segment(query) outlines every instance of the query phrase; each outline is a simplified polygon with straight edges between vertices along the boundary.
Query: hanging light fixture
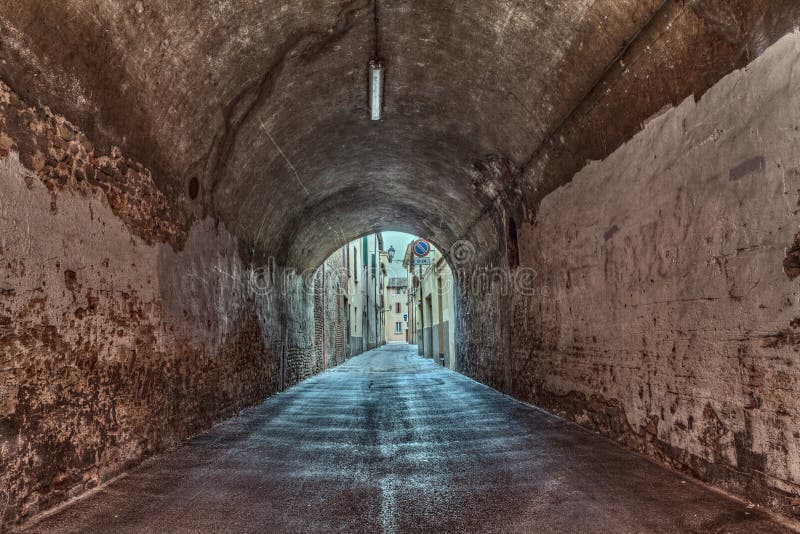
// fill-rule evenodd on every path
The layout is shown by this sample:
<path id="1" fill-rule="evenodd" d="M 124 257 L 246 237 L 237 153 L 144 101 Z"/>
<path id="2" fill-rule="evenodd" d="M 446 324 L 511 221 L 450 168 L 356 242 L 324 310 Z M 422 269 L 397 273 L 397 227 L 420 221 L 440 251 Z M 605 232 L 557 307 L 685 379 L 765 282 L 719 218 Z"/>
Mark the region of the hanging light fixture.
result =
<path id="1" fill-rule="evenodd" d="M 369 63 L 369 76 L 370 80 L 369 93 L 371 121 L 380 121 L 382 117 L 384 70 L 384 66 L 379 54 L 379 36 L 378 13 L 378 0 L 374 0 L 373 4 L 374 26 L 374 54 Z"/>
<path id="2" fill-rule="evenodd" d="M 369 62 L 370 74 L 370 100 L 371 120 L 378 121 L 381 119 L 383 90 L 383 82 L 384 70 L 383 63 L 378 59 L 374 59 Z"/>

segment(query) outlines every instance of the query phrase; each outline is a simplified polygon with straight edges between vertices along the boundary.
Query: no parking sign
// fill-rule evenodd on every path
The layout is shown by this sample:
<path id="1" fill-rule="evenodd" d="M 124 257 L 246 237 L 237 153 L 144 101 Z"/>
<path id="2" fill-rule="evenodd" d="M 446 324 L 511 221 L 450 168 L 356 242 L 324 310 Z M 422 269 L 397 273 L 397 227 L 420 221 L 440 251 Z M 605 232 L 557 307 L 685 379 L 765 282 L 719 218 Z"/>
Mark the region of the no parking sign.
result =
<path id="1" fill-rule="evenodd" d="M 428 255 L 431 250 L 431 246 L 429 242 L 423 239 L 419 239 L 413 243 L 412 249 L 415 255 L 419 257 L 424 257 Z"/>

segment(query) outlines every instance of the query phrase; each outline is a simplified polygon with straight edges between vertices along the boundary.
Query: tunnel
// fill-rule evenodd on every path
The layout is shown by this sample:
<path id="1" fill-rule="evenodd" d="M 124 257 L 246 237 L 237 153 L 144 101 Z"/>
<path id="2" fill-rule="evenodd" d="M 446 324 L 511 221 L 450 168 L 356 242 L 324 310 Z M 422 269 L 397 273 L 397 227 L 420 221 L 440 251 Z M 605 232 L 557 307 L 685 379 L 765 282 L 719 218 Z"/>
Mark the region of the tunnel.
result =
<path id="1" fill-rule="evenodd" d="M 798 0 L 310 0 L 306 1 L 2 0 L 0 12 L 0 531 L 334 531 L 791 532 L 800 529 L 800 35 Z M 354 288 L 357 266 L 379 293 L 390 277 L 381 273 L 385 232 L 405 232 L 432 244 L 453 282 L 448 330 L 454 349 L 426 356 L 424 332 L 400 344 L 338 342 L 352 316 L 331 284 Z M 187 481 L 218 492 L 202 493 L 202 514 L 188 504 L 199 495 Z"/>

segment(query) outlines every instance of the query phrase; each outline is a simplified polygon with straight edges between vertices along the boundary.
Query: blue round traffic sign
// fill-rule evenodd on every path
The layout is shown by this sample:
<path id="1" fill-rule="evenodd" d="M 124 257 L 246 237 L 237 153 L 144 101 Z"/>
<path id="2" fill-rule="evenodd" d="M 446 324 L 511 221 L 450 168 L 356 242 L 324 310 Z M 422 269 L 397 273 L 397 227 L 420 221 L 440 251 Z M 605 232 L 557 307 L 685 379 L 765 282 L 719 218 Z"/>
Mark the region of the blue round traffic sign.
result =
<path id="1" fill-rule="evenodd" d="M 431 247 L 430 243 L 423 239 L 419 239 L 415 241 L 412 248 L 415 255 L 419 257 L 425 257 L 430 253 Z"/>

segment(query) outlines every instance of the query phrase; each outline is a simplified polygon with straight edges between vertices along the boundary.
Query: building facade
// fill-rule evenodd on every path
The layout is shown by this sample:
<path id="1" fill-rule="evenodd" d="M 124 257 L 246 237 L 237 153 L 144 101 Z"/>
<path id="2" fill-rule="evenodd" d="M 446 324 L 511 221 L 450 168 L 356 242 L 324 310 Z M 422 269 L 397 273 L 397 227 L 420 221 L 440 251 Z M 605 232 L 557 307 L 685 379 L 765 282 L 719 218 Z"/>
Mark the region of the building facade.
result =
<path id="1" fill-rule="evenodd" d="M 408 284 L 408 278 L 392 277 L 387 279 L 387 283 L 385 291 L 386 302 L 385 331 L 385 335 L 387 342 L 410 342 L 408 330 L 408 298 L 407 294 Z"/>
<path id="2" fill-rule="evenodd" d="M 386 343 L 385 327 L 386 253 L 382 251 L 383 246 L 381 236 L 377 234 L 361 238 L 350 242 L 328 258 L 316 272 L 312 280 L 314 313 L 312 358 L 306 363 L 305 368 L 297 370 L 297 381 L 343 362 L 348 358 Z"/>
<path id="3" fill-rule="evenodd" d="M 354 355 L 376 347 L 385 343 L 384 325 L 384 311 L 385 264 L 381 234 L 374 234 L 350 242 L 340 249 L 339 255 L 343 272 L 343 296 L 345 344 L 349 355 Z"/>
<path id="4" fill-rule="evenodd" d="M 419 354 L 432 358 L 442 365 L 455 370 L 455 315 L 454 280 L 452 271 L 439 250 L 432 246 L 429 254 L 423 258 L 417 258 L 412 251 L 413 242 L 407 246 L 404 265 L 408 272 L 407 305 L 409 316 L 409 342 L 417 344 Z"/>

